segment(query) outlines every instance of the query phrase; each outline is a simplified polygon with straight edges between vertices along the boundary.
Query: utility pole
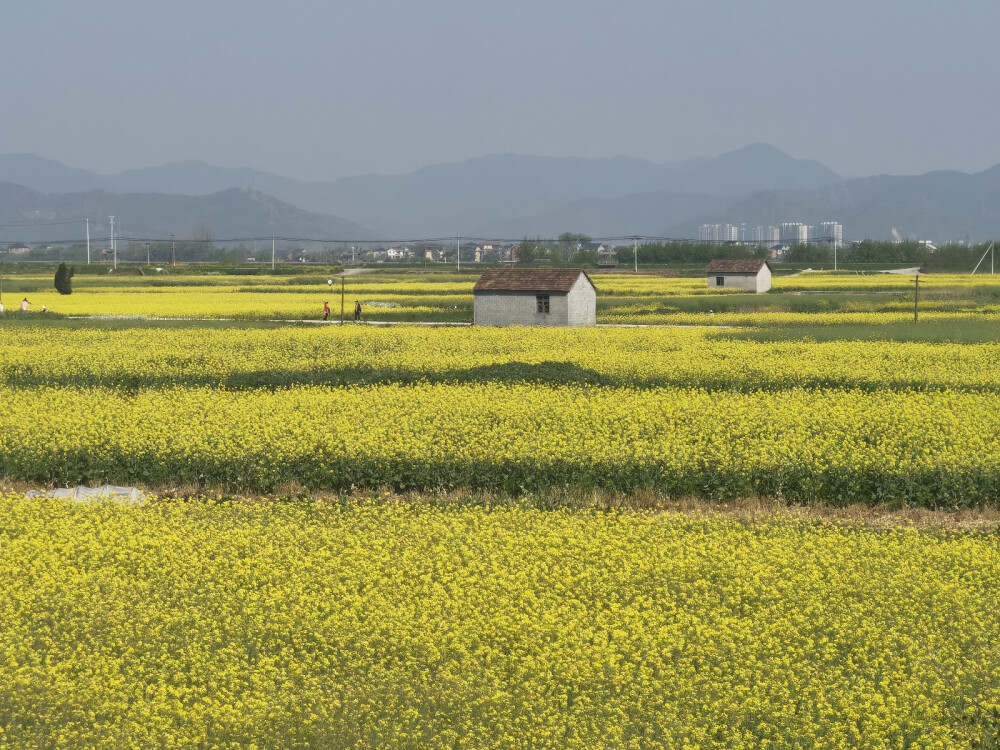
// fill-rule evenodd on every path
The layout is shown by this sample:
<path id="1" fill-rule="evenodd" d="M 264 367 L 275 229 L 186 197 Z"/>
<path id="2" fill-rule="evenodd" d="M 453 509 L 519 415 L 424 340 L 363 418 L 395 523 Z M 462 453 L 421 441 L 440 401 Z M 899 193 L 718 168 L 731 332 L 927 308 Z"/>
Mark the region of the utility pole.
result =
<path id="1" fill-rule="evenodd" d="M 272 272 L 275 268 L 275 238 L 272 234 L 272 262 L 271 266 Z"/>
<path id="2" fill-rule="evenodd" d="M 914 306 L 914 323 L 916 324 L 918 321 L 918 303 L 919 281 L 919 273 L 915 275 L 915 283 Z"/>
<path id="3" fill-rule="evenodd" d="M 150 247 L 149 242 L 146 242 L 147 258 L 147 267 L 151 266 L 150 265 Z"/>
<path id="4" fill-rule="evenodd" d="M 86 231 L 87 253 L 87 264 L 89 265 L 91 262 L 91 249 L 90 244 L 89 221 L 89 217 L 86 220 Z"/>
<path id="5" fill-rule="evenodd" d="M 972 276 L 977 272 L 979 267 L 985 259 L 986 255 L 990 253 L 991 261 L 991 276 L 994 272 L 994 242 L 991 242 L 989 246 L 986 251 L 977 264 L 972 272 Z"/>
<path id="6" fill-rule="evenodd" d="M 460 234 L 457 239 L 457 269 L 460 273 L 460 249 L 461 239 Z"/>
<path id="7" fill-rule="evenodd" d="M 633 245 L 634 253 L 634 268 L 636 275 L 638 271 L 638 252 L 637 247 L 638 237 L 633 235 L 634 247 Z"/>
<path id="8" fill-rule="evenodd" d="M 176 266 L 176 262 L 175 247 L 174 239 L 175 235 L 170 233 L 171 242 L 172 260 L 172 266 Z"/>
<path id="9" fill-rule="evenodd" d="M 117 269 L 117 256 L 115 240 L 114 233 L 114 221 L 115 217 L 113 215 L 109 216 L 111 228 L 111 243 L 113 254 L 113 265 L 114 269 Z"/>
<path id="10" fill-rule="evenodd" d="M 345 278 L 343 270 L 341 276 L 342 287 L 341 292 L 341 326 L 345 325 L 344 324 L 344 317 L 345 283 Z"/>

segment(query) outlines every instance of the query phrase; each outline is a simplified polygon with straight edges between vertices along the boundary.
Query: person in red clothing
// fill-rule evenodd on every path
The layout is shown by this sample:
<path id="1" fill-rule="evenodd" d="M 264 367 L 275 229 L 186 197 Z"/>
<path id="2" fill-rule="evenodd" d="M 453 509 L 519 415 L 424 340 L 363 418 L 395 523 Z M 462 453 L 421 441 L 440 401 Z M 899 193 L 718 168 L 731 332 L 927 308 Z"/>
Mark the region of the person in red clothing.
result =
<path id="1" fill-rule="evenodd" d="M 330 312 L 330 308 L 328 303 L 329 302 L 325 301 L 323 307 L 323 319 L 324 321 L 328 320 Z"/>

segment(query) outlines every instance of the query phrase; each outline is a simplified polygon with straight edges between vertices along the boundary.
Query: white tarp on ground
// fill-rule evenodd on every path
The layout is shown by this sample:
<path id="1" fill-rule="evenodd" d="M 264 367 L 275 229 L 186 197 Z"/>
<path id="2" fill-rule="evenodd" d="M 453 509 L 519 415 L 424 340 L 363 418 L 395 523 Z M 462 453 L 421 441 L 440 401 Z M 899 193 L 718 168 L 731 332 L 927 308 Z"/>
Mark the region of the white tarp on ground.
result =
<path id="1" fill-rule="evenodd" d="M 45 491 L 28 491 L 25 496 L 30 498 L 39 497 L 61 498 L 75 500 L 83 502 L 97 502 L 108 501 L 129 504 L 140 504 L 145 498 L 145 494 L 135 487 L 123 487 L 108 485 L 104 485 L 94 488 L 79 486 L 72 488 L 61 488 Z"/>

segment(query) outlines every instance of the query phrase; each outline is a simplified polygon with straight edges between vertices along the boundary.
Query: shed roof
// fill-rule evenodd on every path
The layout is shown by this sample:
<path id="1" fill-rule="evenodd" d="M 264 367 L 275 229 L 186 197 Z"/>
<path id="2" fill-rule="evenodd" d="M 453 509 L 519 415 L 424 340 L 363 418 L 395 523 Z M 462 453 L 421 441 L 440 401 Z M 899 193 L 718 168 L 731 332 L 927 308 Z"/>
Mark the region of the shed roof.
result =
<path id="1" fill-rule="evenodd" d="M 707 274 L 718 273 L 749 273 L 756 274 L 766 265 L 770 270 L 770 266 L 765 259 L 745 259 L 743 260 L 712 260 L 707 269 Z"/>
<path id="2" fill-rule="evenodd" d="M 582 274 L 593 287 L 592 282 L 584 271 L 577 269 L 535 269 L 498 268 L 485 270 L 474 288 L 474 292 L 505 291 L 547 292 L 568 293 Z"/>

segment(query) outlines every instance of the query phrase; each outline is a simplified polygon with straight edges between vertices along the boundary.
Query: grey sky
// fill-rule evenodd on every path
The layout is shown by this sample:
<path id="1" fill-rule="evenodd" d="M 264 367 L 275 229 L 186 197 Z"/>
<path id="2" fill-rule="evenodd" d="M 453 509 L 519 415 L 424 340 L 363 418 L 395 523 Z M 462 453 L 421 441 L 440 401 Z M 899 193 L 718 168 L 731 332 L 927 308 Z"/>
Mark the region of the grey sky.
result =
<path id="1" fill-rule="evenodd" d="M 293 0 L 283 3 L 251 0 L 0 0 L 0 153 L 28 152 L 103 173 L 190 159 L 231 167 L 246 166 L 301 179 L 332 179 L 353 174 L 405 172 L 427 164 L 497 153 L 594 156 L 630 155 L 660 161 L 721 153 L 754 142 L 768 142 L 799 158 L 815 158 L 842 174 L 918 173 L 935 169 L 978 171 L 1000 162 L 1000 101 L 993 78 L 999 66 L 994 38 L 1000 26 L 1000 4 L 993 0 L 713 0 L 674 2 L 663 0 Z"/>

